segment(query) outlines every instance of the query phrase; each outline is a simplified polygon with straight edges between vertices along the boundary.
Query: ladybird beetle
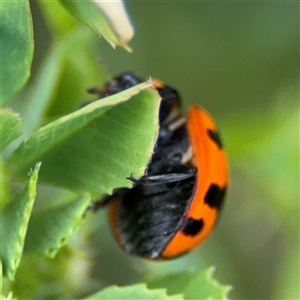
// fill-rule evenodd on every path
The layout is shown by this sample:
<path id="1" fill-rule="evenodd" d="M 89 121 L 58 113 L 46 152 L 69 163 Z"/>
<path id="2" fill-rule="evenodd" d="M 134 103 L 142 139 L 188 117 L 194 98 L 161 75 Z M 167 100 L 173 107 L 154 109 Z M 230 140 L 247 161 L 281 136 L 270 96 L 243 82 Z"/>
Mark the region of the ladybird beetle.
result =
<path id="1" fill-rule="evenodd" d="M 228 183 L 228 167 L 227 160 L 217 128 L 212 118 L 204 109 L 193 105 L 189 110 L 186 118 L 180 111 L 180 97 L 176 90 L 157 80 L 153 80 L 153 84 L 162 98 L 159 113 L 159 122 L 160 128 L 153 155 L 147 167 L 144 176 L 137 180 L 131 176 L 127 178 L 135 183 L 132 188 L 120 188 L 114 191 L 113 195 L 108 196 L 99 203 L 109 203 L 109 217 L 113 233 L 117 241 L 124 250 L 130 254 L 150 259 L 168 259 L 177 257 L 192 250 L 208 236 L 217 220 L 219 211 L 222 206 Z M 93 88 L 88 91 L 97 94 L 102 98 L 123 91 L 144 81 L 131 72 L 125 72 L 99 88 Z"/>

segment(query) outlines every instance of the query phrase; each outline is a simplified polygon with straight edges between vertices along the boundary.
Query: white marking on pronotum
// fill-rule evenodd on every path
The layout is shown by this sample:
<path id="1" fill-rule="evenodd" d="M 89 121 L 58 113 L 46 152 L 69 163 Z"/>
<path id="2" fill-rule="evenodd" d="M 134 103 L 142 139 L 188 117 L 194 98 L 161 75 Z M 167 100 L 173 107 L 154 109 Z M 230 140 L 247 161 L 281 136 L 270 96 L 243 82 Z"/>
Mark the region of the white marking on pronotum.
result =
<path id="1" fill-rule="evenodd" d="M 193 152 L 191 147 L 189 147 L 186 152 L 184 152 L 181 159 L 181 163 L 184 164 L 188 163 L 192 158 L 193 156 Z"/>
<path id="2" fill-rule="evenodd" d="M 168 130 L 173 131 L 177 130 L 179 128 L 185 124 L 186 120 L 186 118 L 182 116 L 182 117 L 179 118 L 175 120 L 171 123 L 169 124 L 168 129 Z"/>

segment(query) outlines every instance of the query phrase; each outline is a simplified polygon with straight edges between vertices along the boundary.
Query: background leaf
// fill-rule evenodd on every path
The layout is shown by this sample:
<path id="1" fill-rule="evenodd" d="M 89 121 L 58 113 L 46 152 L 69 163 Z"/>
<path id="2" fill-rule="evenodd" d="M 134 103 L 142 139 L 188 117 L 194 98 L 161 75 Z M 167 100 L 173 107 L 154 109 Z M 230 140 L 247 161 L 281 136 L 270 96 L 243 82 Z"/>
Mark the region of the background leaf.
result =
<path id="1" fill-rule="evenodd" d="M 59 249 L 65 245 L 72 236 L 83 220 L 83 214 L 91 200 L 89 194 L 85 194 L 85 195 L 67 203 L 54 207 L 42 210 L 38 212 L 34 213 L 29 223 L 24 251 L 42 255 L 44 254 L 50 257 L 54 257 Z"/>
<path id="2" fill-rule="evenodd" d="M 133 184 L 126 179 L 132 172 L 137 178 L 142 175 L 152 153 L 158 129 L 157 120 L 159 101 L 158 93 L 150 87 L 151 83 L 144 83 L 118 94 L 102 100 L 97 101 L 73 113 L 55 121 L 38 130 L 25 141 L 13 154 L 9 161 L 8 167 L 16 174 L 23 176 L 28 165 L 38 157 L 43 163 L 43 170 L 40 175 L 42 181 L 66 187 L 74 190 L 89 191 L 101 193 L 110 193 L 114 187 L 129 186 Z"/>
<path id="3" fill-rule="evenodd" d="M 84 295 L 88 293 L 93 285 L 90 284 L 92 279 L 89 273 L 89 264 L 85 259 L 84 253 L 80 252 L 79 249 L 73 250 L 68 246 L 64 246 L 53 258 L 37 255 L 33 253 L 24 252 L 21 263 L 18 269 L 14 282 L 12 282 L 10 288 L 14 293 L 14 297 L 18 299 L 81 299 L 83 294 Z M 76 269 L 79 264 L 80 266 L 80 277 L 76 270 Z M 78 291 L 78 287 L 80 291 L 80 295 L 74 296 L 75 295 L 74 291 Z M 82 282 L 82 275 L 84 279 Z M 87 281 L 89 284 L 85 285 Z M 31 266 L 37 266 L 34 268 Z"/>
<path id="4" fill-rule="evenodd" d="M 61 4 L 59 0 L 51 0 L 51 4 L 42 0 L 37 2 L 43 14 L 46 23 L 48 28 L 51 32 L 53 37 L 61 39 L 64 36 L 69 34 L 75 30 L 78 30 L 79 24 L 76 19 L 71 16 L 68 12 Z"/>
<path id="5" fill-rule="evenodd" d="M 8 176 L 7 171 L 5 168 L 2 157 L 0 157 L 0 212 L 9 200 L 10 198 L 10 191 L 9 180 Z"/>
<path id="6" fill-rule="evenodd" d="M 149 282 L 148 285 L 149 288 L 166 288 L 168 294 L 172 295 L 182 293 L 185 299 L 207 299 L 213 300 L 224 299 L 228 299 L 228 294 L 232 287 L 219 284 L 212 276 L 213 269 L 212 267 L 200 272 L 195 272 L 187 271 L 180 273 L 166 276 L 166 277 L 157 278 Z"/>
<path id="7" fill-rule="evenodd" d="M 39 162 L 31 174 L 27 185 L 20 194 L 16 196 L 14 200 L 6 206 L 1 215 L 2 222 L 1 223 L 2 228 L 1 231 L 1 239 L 2 245 L 0 250 L 4 271 L 4 275 L 13 281 L 16 270 L 20 262 L 23 250 L 24 242 L 30 216 L 36 194 L 36 186 L 40 164 Z"/>
<path id="8" fill-rule="evenodd" d="M 1 294 L 0 295 L 1 298 L 0 299 L 3 300 L 13 300 L 17 298 L 14 298 L 12 292 L 9 292 L 7 296 L 5 296 Z"/>
<path id="9" fill-rule="evenodd" d="M 24 0 L 16 2 L 11 1 L 1 2 L 1 12 L 0 29 L 1 33 L 0 38 L 0 50 L 1 68 L 0 72 L 1 92 L 1 96 L 0 100 L 1 106 L 8 102 L 24 85 L 29 77 L 30 73 L 31 64 L 33 56 L 33 38 L 31 14 L 28 0 Z"/>
<path id="10" fill-rule="evenodd" d="M 27 92 L 27 104 L 24 109 L 25 113 L 23 130 L 26 137 L 35 129 L 39 126 L 78 109 L 81 102 L 93 99 L 85 92 L 88 87 L 99 84 L 100 78 L 104 79 L 103 70 L 97 60 L 96 42 L 92 38 L 91 33 L 83 30 L 77 30 L 77 31 L 63 37 L 59 41 L 55 41 L 44 58 L 35 80 Z"/>
<path id="11" fill-rule="evenodd" d="M 4 110 L 0 110 L 0 151 L 1 151 L 11 142 L 21 135 L 21 127 L 22 123 L 21 119 L 18 114 L 13 113 L 13 112 L 8 109 Z"/>

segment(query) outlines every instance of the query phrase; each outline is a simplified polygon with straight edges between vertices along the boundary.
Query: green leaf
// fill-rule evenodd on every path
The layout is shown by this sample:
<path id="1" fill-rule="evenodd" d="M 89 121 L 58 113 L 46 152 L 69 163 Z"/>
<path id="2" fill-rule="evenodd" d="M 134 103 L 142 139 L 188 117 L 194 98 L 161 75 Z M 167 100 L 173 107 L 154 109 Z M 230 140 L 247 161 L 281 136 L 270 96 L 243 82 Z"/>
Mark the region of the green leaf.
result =
<path id="1" fill-rule="evenodd" d="M 138 299 L 157 300 L 155 299 L 164 300 L 172 300 L 179 299 L 177 300 L 185 299 L 180 295 L 168 296 L 165 289 L 161 289 L 151 290 L 146 287 L 146 284 L 137 284 L 130 286 L 125 287 L 111 286 L 106 288 L 101 291 L 94 294 L 84 299 L 85 300 L 96 300 L 100 299 L 103 300 L 108 299 L 106 300 L 117 299 L 132 299 L 130 300 Z"/>
<path id="2" fill-rule="evenodd" d="M 1 151 L 11 142 L 21 135 L 21 127 L 22 123 L 21 119 L 18 114 L 13 113 L 11 110 L 7 109 L 5 110 L 0 110 L 0 141 L 0 151 Z"/>
<path id="3" fill-rule="evenodd" d="M 86 92 L 87 88 L 91 86 L 98 85 L 99 81 L 109 78 L 103 73 L 107 73 L 107 69 L 98 62 L 98 50 L 97 41 L 91 31 L 81 30 L 77 30 L 77 31 L 61 39 L 55 44 L 58 54 L 58 62 L 60 66 L 60 70 L 59 75 L 56 80 L 56 87 L 54 91 L 51 91 L 51 101 L 48 106 L 45 117 L 46 121 L 56 119 L 61 116 L 74 111 L 77 110 L 83 100 L 86 101 L 89 99 L 95 99 L 95 95 L 91 95 Z"/>
<path id="4" fill-rule="evenodd" d="M 1 106 L 10 100 L 24 85 L 29 77 L 33 54 L 33 38 L 31 14 L 28 0 L 14 2 L 12 1 L 1 1 L 0 10 L 1 17 L 0 22 L 0 56 L 1 62 L 0 79 L 1 85 L 0 100 Z"/>
<path id="5" fill-rule="evenodd" d="M 45 58 L 38 75 L 36 78 L 34 84 L 30 88 L 28 93 L 27 102 L 28 103 L 26 107 L 24 120 L 23 131 L 26 136 L 33 131 L 38 126 L 41 121 L 47 107 L 53 96 L 56 92 L 57 88 L 57 83 L 60 79 L 62 66 L 60 57 L 58 52 L 56 48 L 52 48 L 48 53 Z"/>
<path id="6" fill-rule="evenodd" d="M 10 194 L 9 186 L 9 182 L 6 170 L 3 162 L 2 157 L 0 157 L 0 212 L 4 205 L 8 202 Z"/>
<path id="7" fill-rule="evenodd" d="M 123 5 L 121 1 L 114 2 L 106 1 L 93 1 L 93 0 L 73 2 L 72 1 L 60 0 L 60 1 L 71 14 L 83 23 L 87 25 L 97 33 L 101 35 L 111 44 L 113 48 L 117 45 L 122 47 L 128 51 L 132 51 L 127 44 L 133 35 L 133 29 L 128 18 Z"/>
<path id="8" fill-rule="evenodd" d="M 165 277 L 155 279 L 149 282 L 148 287 L 151 288 L 167 288 L 167 293 L 172 295 L 174 294 L 183 293 L 185 299 L 209 299 L 211 300 L 228 299 L 228 294 L 232 287 L 228 286 L 222 285 L 212 278 L 212 276 L 214 269 L 215 268 L 211 267 L 201 272 L 195 272 L 187 271 L 173 275 L 169 275 Z"/>
<path id="9" fill-rule="evenodd" d="M 40 0 L 42 1 L 38 1 L 39 6 L 44 16 L 45 21 L 47 24 L 48 28 L 51 32 L 53 37 L 61 37 L 68 34 L 73 31 L 78 29 L 78 21 L 73 18 L 70 15 L 61 4 L 58 0 L 46 1 Z"/>
<path id="10" fill-rule="evenodd" d="M 158 131 L 158 122 L 157 118 L 159 106 L 159 94 L 152 88 L 150 83 L 143 83 L 116 95 L 94 102 L 75 112 L 51 123 L 41 128 L 35 132 L 25 141 L 20 146 L 11 156 L 8 165 L 12 172 L 18 175 L 24 175 L 27 168 L 36 158 L 43 162 L 43 168 L 40 177 L 42 181 L 78 191 L 90 191 L 98 194 L 109 193 L 116 187 L 129 187 L 133 185 L 127 178 L 131 173 L 137 178 L 141 176 L 152 154 Z"/>
<path id="11" fill-rule="evenodd" d="M 83 220 L 83 215 L 87 207 L 91 200 L 90 196 L 87 192 L 84 196 L 79 197 L 75 200 L 55 207 L 44 209 L 33 215 L 29 223 L 28 231 L 24 251 L 42 255 L 45 254 L 50 257 L 54 257 L 58 250 L 67 243 Z"/>
<path id="12" fill-rule="evenodd" d="M 21 193 L 22 194 L 17 195 L 15 199 L 5 207 L 1 216 L 2 220 L 1 224 L 2 228 L 1 233 L 1 239 L 2 245 L 0 250 L 3 263 L 3 274 L 11 280 L 13 280 L 16 270 L 19 265 L 22 255 L 25 237 L 27 231 L 28 223 L 36 194 L 36 185 L 38 177 L 38 174 L 41 163 L 37 163 L 34 170 L 31 174 L 27 185 Z"/>
<path id="13" fill-rule="evenodd" d="M 97 84 L 101 75 L 101 66 L 96 60 L 96 43 L 89 32 L 79 30 L 55 42 L 45 58 L 35 82 L 31 87 L 28 94 L 26 110 L 23 129 L 25 136 L 27 136 L 42 123 L 46 121 L 56 119 L 61 116 L 77 109 L 80 102 L 88 97 L 86 93 L 86 87 Z M 47 5 L 53 5 L 47 2 Z"/>
<path id="14" fill-rule="evenodd" d="M 87 253 L 80 250 L 75 245 L 75 249 L 73 249 L 74 243 L 72 246 L 63 247 L 54 258 L 24 252 L 21 263 L 16 274 L 14 282 L 10 283 L 9 290 L 13 291 L 15 298 L 20 299 L 66 299 L 64 300 L 79 299 L 78 295 L 88 294 L 91 293 L 87 282 L 91 280 L 89 270 L 90 272 L 88 257 Z M 81 248 L 82 244 L 78 246 Z"/>
<path id="15" fill-rule="evenodd" d="M 3 300 L 12 300 L 17 298 L 13 298 L 13 296 L 12 292 L 8 292 L 10 293 L 6 296 L 5 296 L 1 294 L 0 295 L 0 299 Z"/>

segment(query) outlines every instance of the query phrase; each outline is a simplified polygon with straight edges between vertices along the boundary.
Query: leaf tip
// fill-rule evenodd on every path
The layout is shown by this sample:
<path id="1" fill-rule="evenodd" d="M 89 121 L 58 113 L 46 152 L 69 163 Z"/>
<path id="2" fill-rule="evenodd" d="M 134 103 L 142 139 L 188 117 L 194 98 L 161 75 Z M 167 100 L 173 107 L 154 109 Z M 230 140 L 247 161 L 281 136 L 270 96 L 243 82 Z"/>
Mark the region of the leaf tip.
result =
<path id="1" fill-rule="evenodd" d="M 43 162 L 37 162 L 33 170 L 31 167 L 27 175 L 30 177 L 38 173 L 39 170 L 42 163 Z"/>
<path id="2" fill-rule="evenodd" d="M 119 39 L 120 44 L 123 48 L 129 52 L 131 52 L 131 48 L 126 44 L 131 40 L 134 35 L 134 30 L 126 11 L 124 5 L 123 1 L 101 1 L 101 2 L 93 0 L 93 1 L 97 8 L 101 10 L 105 15 L 117 35 Z M 112 41 L 108 41 L 115 50 L 116 45 Z"/>

